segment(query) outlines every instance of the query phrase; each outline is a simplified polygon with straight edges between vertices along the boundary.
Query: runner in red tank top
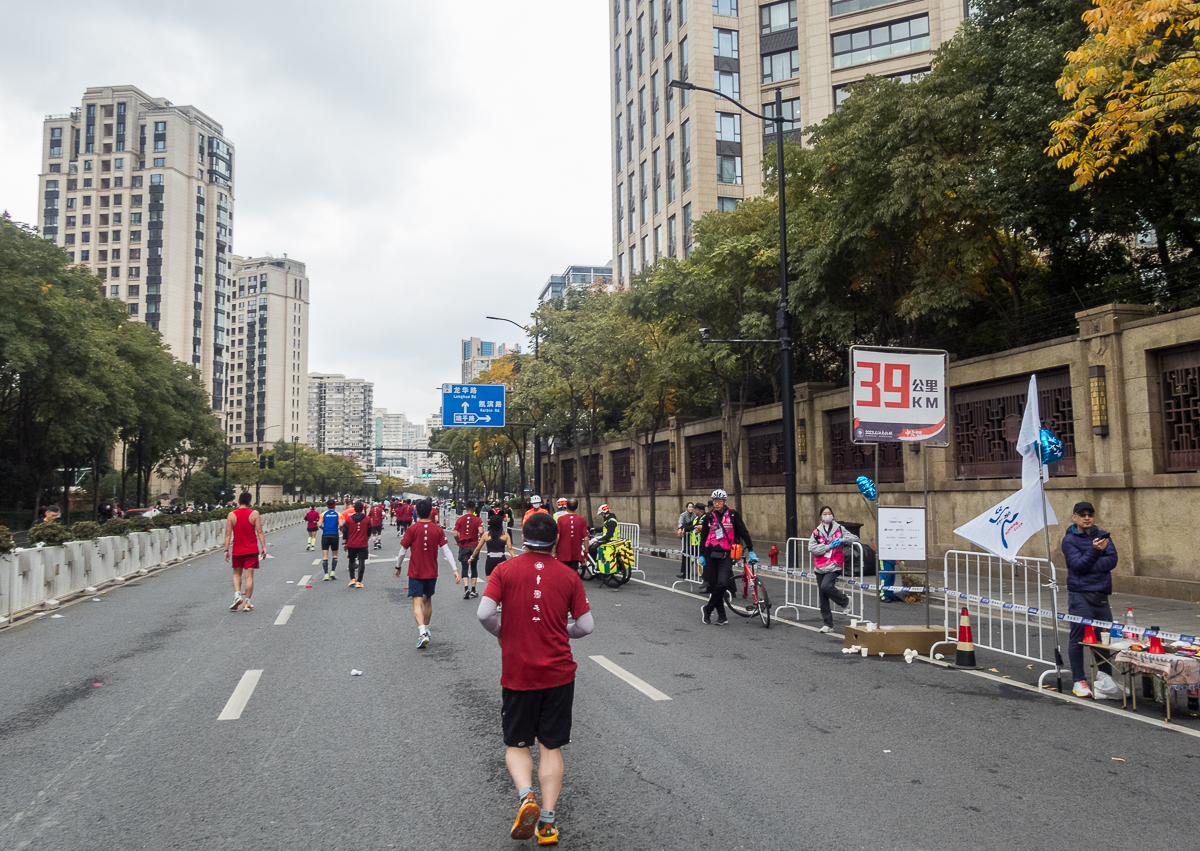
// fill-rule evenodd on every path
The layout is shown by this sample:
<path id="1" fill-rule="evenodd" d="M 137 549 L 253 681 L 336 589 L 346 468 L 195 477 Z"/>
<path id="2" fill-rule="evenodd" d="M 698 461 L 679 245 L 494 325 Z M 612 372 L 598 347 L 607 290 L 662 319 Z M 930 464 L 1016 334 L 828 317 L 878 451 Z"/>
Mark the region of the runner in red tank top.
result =
<path id="1" fill-rule="evenodd" d="M 252 499 L 248 492 L 239 496 L 239 508 L 230 513 L 227 518 L 224 542 L 225 560 L 231 561 L 235 599 L 229 610 L 236 611 L 241 608 L 245 611 L 253 611 L 251 602 L 254 580 L 253 570 L 259 567 L 259 558 L 266 555 L 265 539 L 259 513 L 250 507 Z"/>

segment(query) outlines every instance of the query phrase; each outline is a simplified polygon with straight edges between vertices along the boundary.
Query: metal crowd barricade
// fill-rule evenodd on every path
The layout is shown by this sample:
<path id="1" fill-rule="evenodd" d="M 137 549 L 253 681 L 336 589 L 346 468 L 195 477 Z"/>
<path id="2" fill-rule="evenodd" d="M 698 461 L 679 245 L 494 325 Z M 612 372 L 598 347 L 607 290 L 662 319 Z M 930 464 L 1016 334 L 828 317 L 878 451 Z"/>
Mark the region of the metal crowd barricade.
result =
<path id="1" fill-rule="evenodd" d="M 691 533 L 686 533 L 681 542 L 682 558 L 686 560 L 684 570 L 684 577 L 677 579 L 672 584 L 672 590 L 681 584 L 692 586 L 700 586 L 704 584 L 702 578 L 702 569 L 699 562 L 699 545 L 691 543 Z M 694 591 L 697 589 L 689 587 L 685 590 Z"/>
<path id="2" fill-rule="evenodd" d="M 817 580 L 812 554 L 808 551 L 808 538 L 792 538 L 787 541 L 784 603 L 775 609 L 776 617 L 784 609 L 795 609 L 797 616 L 802 608 L 816 611 L 820 610 Z M 854 542 L 851 546 L 848 575 L 843 569 L 841 576 L 843 581 L 840 587 L 850 600 L 850 611 L 847 617 L 864 619 L 867 596 L 863 573 L 864 553 L 860 542 Z M 840 610 L 833 608 L 834 614 L 841 614 Z"/>
<path id="3" fill-rule="evenodd" d="M 956 643 L 959 615 L 963 606 L 967 608 L 971 619 L 973 642 L 977 647 L 1054 667 L 1054 617 L 1044 618 L 1020 609 L 1052 610 L 1052 592 L 1048 584 L 1051 576 L 1050 563 L 1045 559 L 1021 557 L 1014 564 L 991 554 L 967 551 L 948 551 L 944 558 L 944 589 L 946 598 L 944 620 L 945 639 L 930 650 L 931 657 L 938 646 Z"/>

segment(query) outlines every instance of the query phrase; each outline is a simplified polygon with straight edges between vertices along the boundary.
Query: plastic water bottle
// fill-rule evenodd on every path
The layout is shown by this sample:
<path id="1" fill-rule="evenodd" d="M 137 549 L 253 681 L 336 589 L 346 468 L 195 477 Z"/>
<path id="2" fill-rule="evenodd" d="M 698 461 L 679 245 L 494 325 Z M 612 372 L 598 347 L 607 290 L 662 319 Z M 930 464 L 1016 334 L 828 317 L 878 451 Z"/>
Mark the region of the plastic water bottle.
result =
<path id="1" fill-rule="evenodd" d="M 1138 631 L 1134 623 L 1134 616 L 1132 606 L 1128 606 L 1125 615 L 1125 630 L 1124 637 L 1131 640 L 1138 640 Z"/>

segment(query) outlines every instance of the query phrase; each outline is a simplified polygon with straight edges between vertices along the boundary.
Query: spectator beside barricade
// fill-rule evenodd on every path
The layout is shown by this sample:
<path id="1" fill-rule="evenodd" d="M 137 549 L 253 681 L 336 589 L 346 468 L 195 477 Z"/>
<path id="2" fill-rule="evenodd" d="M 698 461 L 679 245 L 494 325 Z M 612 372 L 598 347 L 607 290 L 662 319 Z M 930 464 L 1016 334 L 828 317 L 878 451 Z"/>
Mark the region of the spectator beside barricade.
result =
<path id="1" fill-rule="evenodd" d="M 1116 548 L 1109 534 L 1095 526 L 1095 508 L 1090 502 L 1082 501 L 1075 504 L 1072 517 L 1073 523 L 1065 532 L 1061 547 L 1068 567 L 1068 610 L 1070 614 L 1089 619 L 1113 621 L 1109 597 L 1112 591 L 1111 573 L 1119 561 Z M 1073 691 L 1076 696 L 1089 697 L 1093 693 L 1085 678 L 1082 645 L 1085 625 L 1072 622 L 1069 641 L 1069 657 L 1074 685 Z M 1100 670 L 1111 676 L 1111 665 L 1101 664 Z"/>

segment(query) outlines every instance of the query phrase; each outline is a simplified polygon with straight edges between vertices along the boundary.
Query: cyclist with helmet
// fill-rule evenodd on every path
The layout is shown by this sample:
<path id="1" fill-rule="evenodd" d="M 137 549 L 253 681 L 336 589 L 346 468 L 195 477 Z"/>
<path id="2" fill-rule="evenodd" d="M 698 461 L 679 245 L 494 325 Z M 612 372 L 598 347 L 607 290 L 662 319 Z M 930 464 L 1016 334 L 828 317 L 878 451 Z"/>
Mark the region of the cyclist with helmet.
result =
<path id="1" fill-rule="evenodd" d="M 727 493 L 721 489 L 712 491 L 713 510 L 700 521 L 700 563 L 703 569 L 710 599 L 702 608 L 702 622 L 710 625 L 712 613 L 717 612 L 717 625 L 725 625 L 727 621 L 724 604 L 724 594 L 734 586 L 732 566 L 732 551 L 734 544 L 740 541 L 748 552 L 746 560 L 757 564 L 758 559 L 754 552 L 751 538 L 740 516 L 727 506 Z"/>
<path id="2" fill-rule="evenodd" d="M 556 521 L 567 513 L 567 498 L 561 497 L 557 499 L 556 505 L 557 509 L 553 516 L 554 520 Z"/>
<path id="3" fill-rule="evenodd" d="M 550 513 L 542 505 L 542 498 L 538 495 L 534 495 L 530 501 L 530 508 L 524 514 L 522 520 L 522 526 L 528 521 L 531 516 L 537 513 Z"/>

